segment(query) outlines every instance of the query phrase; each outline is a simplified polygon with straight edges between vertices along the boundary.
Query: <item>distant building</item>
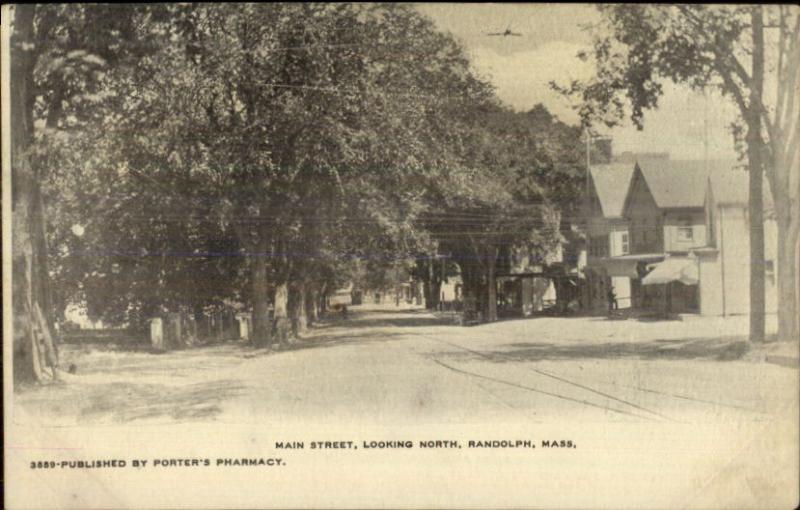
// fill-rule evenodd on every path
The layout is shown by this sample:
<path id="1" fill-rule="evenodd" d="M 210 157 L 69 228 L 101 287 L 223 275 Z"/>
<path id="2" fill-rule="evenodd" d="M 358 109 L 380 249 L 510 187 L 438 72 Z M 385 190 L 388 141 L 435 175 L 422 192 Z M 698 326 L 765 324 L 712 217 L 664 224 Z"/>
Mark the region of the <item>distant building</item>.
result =
<path id="1" fill-rule="evenodd" d="M 64 314 L 65 320 L 78 328 L 82 330 L 87 329 L 103 329 L 105 326 L 101 319 L 94 320 L 89 317 L 87 309 L 85 305 L 77 303 L 71 303 L 67 305 Z"/>
<path id="2" fill-rule="evenodd" d="M 708 179 L 705 196 L 705 218 L 706 242 L 704 247 L 691 250 L 698 262 L 701 313 L 705 315 L 749 314 L 749 282 L 750 266 L 748 204 L 749 177 L 747 171 L 730 171 L 723 173 L 712 173 Z M 777 246 L 777 226 L 773 213 L 772 199 L 767 186 L 764 186 L 765 221 L 764 226 L 765 248 L 765 268 L 766 309 L 768 313 L 777 312 L 777 299 L 775 262 Z"/>
<path id="3" fill-rule="evenodd" d="M 622 220 L 608 215 L 608 209 L 591 208 L 593 216 L 588 222 L 589 248 L 585 273 L 592 293 L 587 305 L 596 307 L 600 291 L 592 290 L 592 275 L 605 276 L 616 288 L 623 277 L 630 280 L 630 306 L 637 309 L 709 315 L 745 314 L 749 309 L 749 240 L 747 214 L 748 208 L 748 174 L 731 161 L 679 161 L 651 159 L 634 165 L 621 213 Z M 775 310 L 774 255 L 776 246 L 775 223 L 768 213 L 765 223 L 767 290 L 767 309 Z M 603 200 L 597 168 L 592 174 L 593 192 L 602 205 Z M 599 239 L 608 231 L 608 247 Z M 627 225 L 626 243 L 622 243 L 625 221 Z M 616 245 L 613 236 L 615 231 L 619 237 Z M 772 204 L 767 195 L 764 203 Z"/>
<path id="4" fill-rule="evenodd" d="M 661 262 L 668 257 L 687 257 L 692 248 L 706 246 L 706 231 L 704 205 L 706 183 L 711 166 L 702 161 L 688 161 L 653 160 L 636 165 L 626 198 L 623 215 L 630 221 L 631 254 L 635 256 L 637 277 L 632 278 L 632 305 L 637 308 L 653 308 L 680 313 L 699 311 L 698 284 L 676 281 L 651 285 L 644 285 L 641 277 L 649 268 L 643 264 Z M 714 171 L 731 171 L 732 164 L 728 162 L 716 162 Z"/>
<path id="5" fill-rule="evenodd" d="M 578 263 L 584 274 L 583 307 L 594 310 L 602 310 L 608 307 L 610 290 L 614 293 L 618 306 L 623 308 L 631 306 L 630 280 L 628 275 L 615 275 L 604 261 L 608 259 L 628 255 L 630 251 L 630 242 L 628 220 L 622 215 L 626 195 L 634 170 L 633 165 L 626 164 L 594 165 L 590 171 L 588 186 L 588 197 L 585 202 L 587 248 L 583 263 Z"/>
<path id="6" fill-rule="evenodd" d="M 335 291 L 329 298 L 329 304 L 332 305 L 340 304 L 349 305 L 353 304 L 352 299 L 353 295 L 352 295 L 354 288 L 352 283 L 349 283 L 346 287 L 340 288 Z"/>
<path id="7" fill-rule="evenodd" d="M 456 275 L 454 276 L 450 276 L 445 278 L 441 285 L 441 297 L 440 299 L 442 303 L 450 303 L 462 300 L 463 288 L 463 283 L 460 275 Z"/>

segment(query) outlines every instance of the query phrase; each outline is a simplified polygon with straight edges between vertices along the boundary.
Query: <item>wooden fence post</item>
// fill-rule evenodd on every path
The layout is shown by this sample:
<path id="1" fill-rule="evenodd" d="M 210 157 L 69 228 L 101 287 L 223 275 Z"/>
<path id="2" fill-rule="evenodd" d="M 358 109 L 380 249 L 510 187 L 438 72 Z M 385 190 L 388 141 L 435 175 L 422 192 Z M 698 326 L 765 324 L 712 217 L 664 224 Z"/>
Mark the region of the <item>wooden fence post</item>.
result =
<path id="1" fill-rule="evenodd" d="M 158 351 L 162 351 L 166 350 L 165 347 L 163 331 L 163 324 L 161 318 L 152 318 L 150 325 L 150 331 L 151 345 L 152 349 Z"/>

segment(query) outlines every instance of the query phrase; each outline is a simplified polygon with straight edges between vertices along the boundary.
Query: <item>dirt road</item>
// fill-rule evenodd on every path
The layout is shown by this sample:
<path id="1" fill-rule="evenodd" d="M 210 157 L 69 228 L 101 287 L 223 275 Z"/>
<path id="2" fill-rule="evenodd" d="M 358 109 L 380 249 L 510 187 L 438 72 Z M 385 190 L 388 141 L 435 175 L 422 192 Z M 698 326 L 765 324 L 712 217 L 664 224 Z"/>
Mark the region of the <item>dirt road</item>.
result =
<path id="1" fill-rule="evenodd" d="M 370 424 L 476 423 L 509 418 L 548 423 L 566 419 L 590 422 L 707 422 L 710 416 L 722 422 L 767 420 L 797 412 L 798 369 L 746 360 L 739 337 L 698 338 L 690 335 L 705 328 L 721 331 L 715 324 L 642 324 L 593 318 L 549 318 L 509 321 L 474 327 L 459 327 L 446 318 L 417 309 L 386 307 L 352 307 L 347 319 L 333 319 L 312 330 L 294 349 L 277 352 L 253 349 L 244 344 L 224 344 L 162 354 L 92 347 L 64 346 L 64 363 L 76 363 L 78 373 L 66 383 L 24 390 L 15 395 L 23 414 L 55 423 L 125 423 L 134 421 L 187 422 L 211 420 L 240 423 L 279 417 L 283 419 L 333 421 L 354 418 Z"/>

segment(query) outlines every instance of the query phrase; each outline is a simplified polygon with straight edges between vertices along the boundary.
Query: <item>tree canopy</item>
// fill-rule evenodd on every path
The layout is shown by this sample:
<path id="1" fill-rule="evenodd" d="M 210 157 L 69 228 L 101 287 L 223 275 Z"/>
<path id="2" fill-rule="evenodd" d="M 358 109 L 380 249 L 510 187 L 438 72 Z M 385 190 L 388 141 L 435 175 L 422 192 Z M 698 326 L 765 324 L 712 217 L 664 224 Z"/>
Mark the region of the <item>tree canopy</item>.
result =
<path id="1" fill-rule="evenodd" d="M 236 300 L 253 310 L 253 343 L 266 346 L 303 333 L 306 312 L 349 280 L 383 284 L 419 274 L 418 261 L 449 258 L 442 266 L 452 274 L 457 264 L 489 319 L 494 319 L 490 283 L 497 266 L 517 252 L 543 256 L 554 247 L 573 212 L 571 199 L 585 172 L 578 128 L 556 120 L 540 104 L 527 113 L 514 113 L 500 104 L 489 84 L 476 77 L 461 46 L 410 6 L 377 4 L 178 4 L 161 6 L 29 6 L 15 9 L 15 35 L 40 42 L 32 56 L 17 44 L 13 58 L 33 57 L 25 74 L 30 80 L 15 108 L 32 118 L 32 136 L 15 144 L 34 170 L 22 195 L 35 199 L 25 206 L 43 223 L 14 226 L 30 233 L 30 242 L 43 244 L 40 273 L 26 276 L 21 258 L 14 277 L 38 282 L 43 292 L 34 298 L 54 323 L 68 303 L 82 302 L 91 314 L 110 323 L 137 326 L 164 312 L 200 311 Z M 19 337 L 20 348 L 33 337 Z"/>

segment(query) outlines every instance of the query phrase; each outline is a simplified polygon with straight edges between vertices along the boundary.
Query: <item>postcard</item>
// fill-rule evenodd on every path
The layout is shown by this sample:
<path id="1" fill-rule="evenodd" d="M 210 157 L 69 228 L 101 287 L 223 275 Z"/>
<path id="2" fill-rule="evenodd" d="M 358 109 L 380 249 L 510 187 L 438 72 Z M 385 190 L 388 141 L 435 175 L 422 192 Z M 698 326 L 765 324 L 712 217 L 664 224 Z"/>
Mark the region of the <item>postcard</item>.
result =
<path id="1" fill-rule="evenodd" d="M 800 9 L 791 5 L 459 4 L 454 3 L 90 4 L 4 4 L 2 15 L 2 163 L 5 507 L 14 509 L 513 508 L 796 508 L 800 498 L 799 157 Z"/>

